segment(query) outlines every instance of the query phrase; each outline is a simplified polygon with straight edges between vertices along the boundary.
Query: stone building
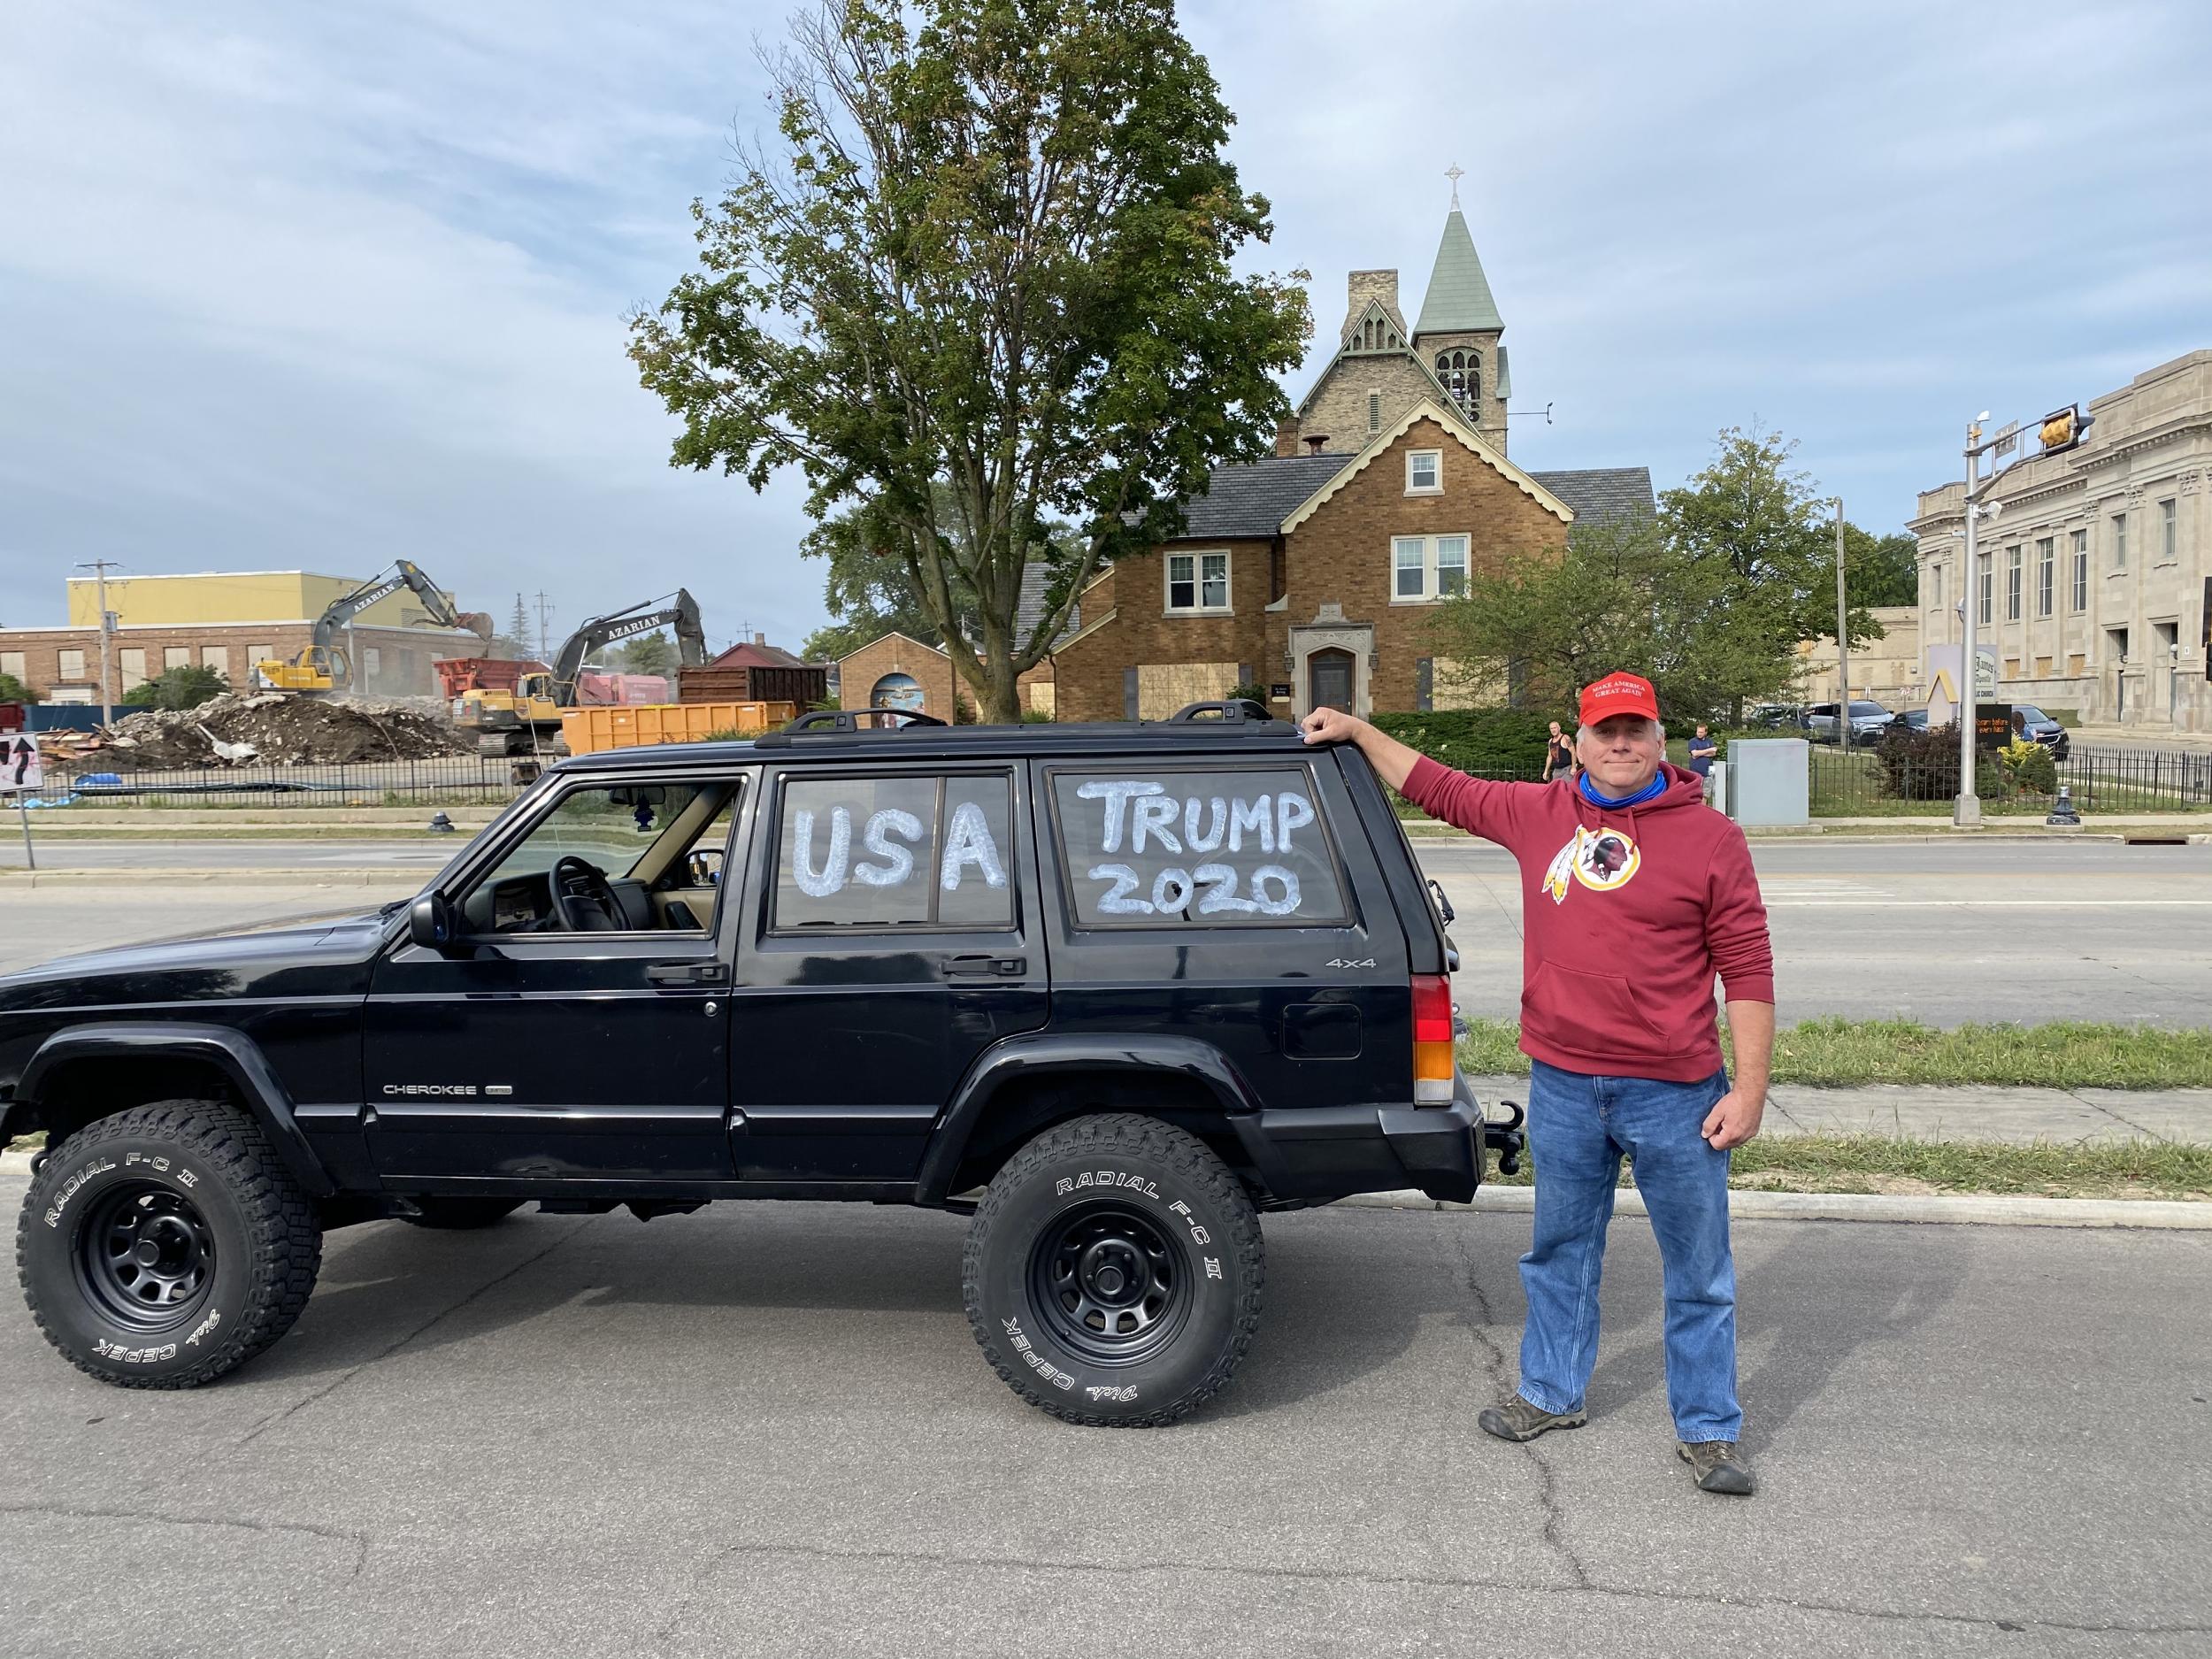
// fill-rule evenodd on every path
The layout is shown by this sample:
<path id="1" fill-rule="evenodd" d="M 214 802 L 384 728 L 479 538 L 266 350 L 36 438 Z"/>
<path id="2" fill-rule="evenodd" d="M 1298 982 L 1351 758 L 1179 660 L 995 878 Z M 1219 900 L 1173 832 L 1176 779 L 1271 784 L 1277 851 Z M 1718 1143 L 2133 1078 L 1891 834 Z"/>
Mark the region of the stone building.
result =
<path id="1" fill-rule="evenodd" d="M 1885 632 L 1881 639 L 1852 647 L 1849 664 L 1853 700 L 1871 699 L 1897 713 L 1921 705 L 1927 698 L 1920 636 L 1920 611 L 1914 604 L 1873 607 L 1870 613 Z M 1797 649 L 1801 664 L 1798 695 L 1806 703 L 1831 702 L 1838 697 L 1839 664 L 1834 637 L 1801 641 Z"/>
<path id="2" fill-rule="evenodd" d="M 295 571 L 120 576 L 106 581 L 106 602 L 117 623 L 110 639 L 111 703 L 170 668 L 196 664 L 214 668 L 237 689 L 249 689 L 256 662 L 291 657 L 311 642 L 315 620 L 333 601 L 359 587 L 360 580 Z M 435 695 L 441 690 L 432 664 L 438 658 L 481 655 L 492 627 L 488 617 L 475 616 L 472 633 L 432 626 L 415 594 L 404 591 L 376 601 L 339 638 L 354 662 L 354 688 L 376 696 Z M 100 627 L 96 585 L 91 579 L 72 578 L 67 583 L 68 624 L 56 627 L 0 627 L 0 672 L 12 674 L 48 702 L 88 704 L 102 703 Z"/>
<path id="3" fill-rule="evenodd" d="M 1457 204 L 1452 206 L 1417 320 L 1406 326 L 1394 270 L 1352 272 L 1338 349 L 1279 431 L 1275 457 L 1215 471 L 1179 537 L 1099 575 L 1081 594 L 1081 625 L 1054 652 L 1061 719 L 1158 718 L 1187 703 L 1220 697 L 1239 683 L 1265 686 L 1273 712 L 1294 718 L 1325 703 L 1359 712 L 1428 709 L 1475 700 L 1477 690 L 1439 652 L 1431 633 L 1435 606 L 1464 588 L 1469 576 L 1514 555 L 1556 556 L 1578 521 L 1655 511 L 1649 472 L 1640 467 L 1529 473 L 1507 458 L 1508 369 L 1502 318 Z M 1503 687 L 1486 688 L 1481 701 L 1505 701 Z"/>
<path id="4" fill-rule="evenodd" d="M 2083 721 L 2136 726 L 2147 733 L 2212 731 L 2212 660 L 2208 657 L 2208 615 L 2212 613 L 2212 507 L 2205 482 L 2212 471 L 2212 350 L 2198 350 L 2149 370 L 2087 405 L 2094 422 L 2079 449 L 2017 465 L 1985 498 L 2001 509 L 1977 526 L 1977 570 L 1970 582 L 1962 572 L 1964 482 L 1955 481 L 1922 494 L 1911 529 L 1919 540 L 1920 604 L 1924 647 L 1959 646 L 1963 630 L 1959 604 L 1976 603 L 1978 644 L 1996 652 L 1999 698 L 2080 711 Z"/>

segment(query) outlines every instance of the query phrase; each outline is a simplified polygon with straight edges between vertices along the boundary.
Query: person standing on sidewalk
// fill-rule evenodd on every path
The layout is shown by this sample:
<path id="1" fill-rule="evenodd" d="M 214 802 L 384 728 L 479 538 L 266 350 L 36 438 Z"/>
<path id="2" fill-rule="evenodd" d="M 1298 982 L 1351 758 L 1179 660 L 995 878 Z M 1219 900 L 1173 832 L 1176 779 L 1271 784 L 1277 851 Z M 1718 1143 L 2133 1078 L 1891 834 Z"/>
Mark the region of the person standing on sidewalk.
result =
<path id="1" fill-rule="evenodd" d="M 1546 748 L 1546 757 L 1541 773 L 1541 781 L 1548 783 L 1568 777 L 1573 767 L 1574 759 L 1571 743 L 1563 733 L 1561 723 L 1556 720 L 1550 722 Z"/>
<path id="2" fill-rule="evenodd" d="M 1741 1415 L 1736 1394 L 1735 1280 L 1726 1208 L 1729 1150 L 1757 1134 L 1765 1102 L 1774 1032 L 1772 958 L 1763 899 L 1741 830 L 1703 805 L 1701 780 L 1664 762 L 1665 737 L 1653 687 L 1633 674 L 1611 673 L 1582 690 L 1576 752 L 1584 771 L 1571 788 L 1479 780 L 1448 769 L 1349 714 L 1322 708 L 1301 722 L 1308 743 L 1355 742 L 1386 783 L 1435 817 L 1508 848 L 1522 871 L 1525 954 L 1520 1048 L 1532 1060 L 1527 1121 L 1536 1173 L 1532 1246 L 1519 1263 L 1527 1304 L 1517 1391 L 1478 1416 L 1486 1432 L 1516 1442 L 1583 1425 L 1598 1340 L 1600 1271 L 1621 1157 L 1629 1157 L 1663 1257 L 1666 1379 L 1678 1452 L 1704 1491 L 1749 1496 L 1756 1482 L 1740 1446 Z M 1723 983 L 1738 1069 L 1732 1084 L 1723 1066 L 1712 1002 L 1716 973 Z"/>
<path id="3" fill-rule="evenodd" d="M 1707 799 L 1710 797 L 1711 789 L 1710 769 L 1718 753 L 1718 744 L 1709 734 L 1708 725 L 1701 722 L 1697 725 L 1687 747 L 1689 770 L 1700 779 Z"/>

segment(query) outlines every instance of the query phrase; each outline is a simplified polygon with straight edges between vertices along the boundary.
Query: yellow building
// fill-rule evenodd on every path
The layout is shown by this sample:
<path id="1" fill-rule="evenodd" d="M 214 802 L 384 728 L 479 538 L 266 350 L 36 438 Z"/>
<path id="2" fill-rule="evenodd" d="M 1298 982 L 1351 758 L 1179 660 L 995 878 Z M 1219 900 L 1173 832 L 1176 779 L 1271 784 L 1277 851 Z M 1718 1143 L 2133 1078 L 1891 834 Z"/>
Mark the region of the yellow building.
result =
<path id="1" fill-rule="evenodd" d="M 362 585 L 362 580 L 296 571 L 139 575 L 111 577 L 105 584 L 107 604 L 122 627 L 186 627 L 225 624 L 296 622 L 311 625 L 334 602 Z M 404 589 L 363 610 L 354 619 L 356 627 L 418 627 L 429 620 L 417 595 Z M 96 580 L 74 577 L 68 580 L 68 626 L 96 629 L 99 622 Z"/>
<path id="2" fill-rule="evenodd" d="M 1873 607 L 1870 613 L 1884 631 L 1883 638 L 1853 647 L 1849 664 L 1853 700 L 1875 700 L 1893 713 L 1924 706 L 1929 691 L 1920 667 L 1921 624 L 1916 605 Z M 1798 643 L 1801 696 L 1807 703 L 1832 702 L 1838 696 L 1839 664 L 1835 640 L 1830 635 Z"/>

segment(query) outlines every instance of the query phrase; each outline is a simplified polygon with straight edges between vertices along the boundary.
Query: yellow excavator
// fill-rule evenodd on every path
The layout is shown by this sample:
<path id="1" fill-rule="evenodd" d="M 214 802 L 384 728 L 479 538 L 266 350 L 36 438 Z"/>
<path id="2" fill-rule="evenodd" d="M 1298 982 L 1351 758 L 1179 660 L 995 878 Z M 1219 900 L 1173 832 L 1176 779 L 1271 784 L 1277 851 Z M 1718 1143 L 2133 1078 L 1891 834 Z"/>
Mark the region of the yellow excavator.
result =
<path id="1" fill-rule="evenodd" d="M 256 689 L 300 694 L 326 694 L 353 684 L 352 666 L 345 651 L 334 642 L 340 634 L 358 612 L 403 588 L 412 590 L 421 601 L 429 621 L 441 627 L 461 628 L 466 626 L 446 598 L 415 564 L 401 558 L 388 572 L 334 601 L 315 623 L 311 643 L 290 658 L 264 660 L 254 664 L 253 680 Z"/>
<path id="2" fill-rule="evenodd" d="M 682 665 L 697 667 L 705 661 L 705 643 L 700 611 L 691 594 L 680 588 L 672 594 L 586 621 L 564 642 L 552 668 L 459 659 L 435 664 L 452 703 L 455 723 L 461 730 L 476 732 L 480 754 L 523 755 L 550 745 L 560 733 L 562 712 L 580 704 L 579 682 L 588 657 L 608 644 L 664 626 L 673 627 Z"/>

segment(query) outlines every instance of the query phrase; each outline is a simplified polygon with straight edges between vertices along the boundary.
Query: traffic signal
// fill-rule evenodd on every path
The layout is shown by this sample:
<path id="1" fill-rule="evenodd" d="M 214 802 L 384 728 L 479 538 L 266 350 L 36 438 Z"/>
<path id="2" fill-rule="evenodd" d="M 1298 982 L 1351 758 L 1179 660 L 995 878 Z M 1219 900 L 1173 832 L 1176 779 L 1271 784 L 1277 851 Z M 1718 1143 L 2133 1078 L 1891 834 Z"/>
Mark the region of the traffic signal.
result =
<path id="1" fill-rule="evenodd" d="M 2046 456 L 2062 454 L 2079 447 L 2088 428 L 2093 424 L 2094 417 L 2085 414 L 2077 404 L 2050 413 L 2044 418 L 2039 429 L 2040 454 Z"/>

